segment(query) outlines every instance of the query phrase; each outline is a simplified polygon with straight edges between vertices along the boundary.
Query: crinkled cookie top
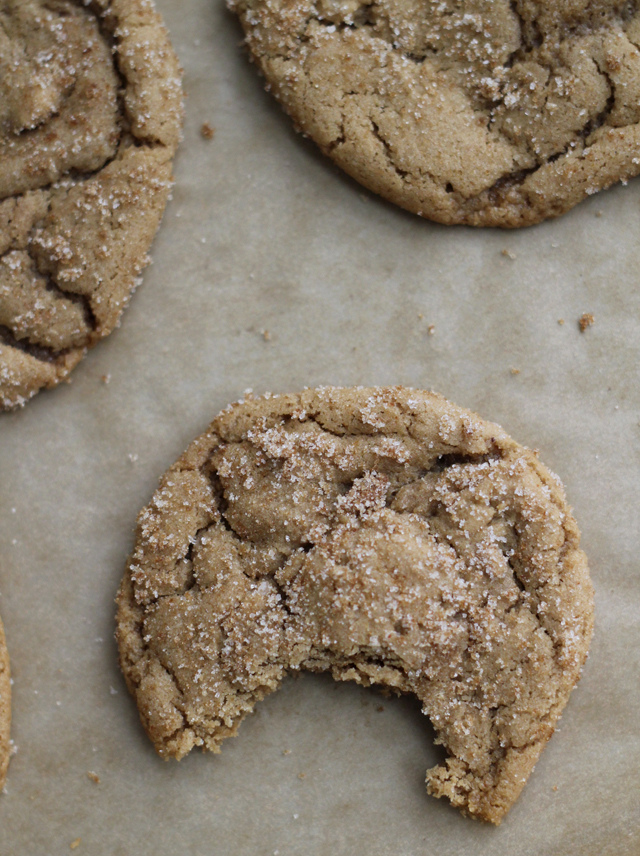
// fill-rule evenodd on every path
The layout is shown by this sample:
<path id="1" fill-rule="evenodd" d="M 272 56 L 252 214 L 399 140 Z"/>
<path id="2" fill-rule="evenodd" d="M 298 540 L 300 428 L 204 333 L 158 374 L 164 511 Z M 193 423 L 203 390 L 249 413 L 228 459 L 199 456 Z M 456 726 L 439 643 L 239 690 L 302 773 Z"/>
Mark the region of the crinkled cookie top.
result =
<path id="1" fill-rule="evenodd" d="M 592 590 L 577 528 L 557 478 L 499 428 L 433 394 L 405 389 L 325 389 L 246 401 L 224 410 L 165 475 L 159 489 L 139 518 L 136 545 L 119 593 L 118 632 L 121 665 L 148 733 L 161 755 L 181 757 L 196 745 L 215 751 L 257 702 L 294 670 L 330 671 L 336 679 L 379 685 L 418 697 L 448 755 L 446 762 L 428 772 L 428 790 L 480 818 L 498 823 L 520 792 L 578 679 L 592 631 Z"/>
<path id="2" fill-rule="evenodd" d="M 372 190 L 415 213 L 446 223 L 518 227 L 562 214 L 588 195 L 640 171 L 640 14 L 638 3 L 600 0 L 491 0 L 230 0 L 230 7 L 240 15 L 251 50 L 272 89 L 302 131 L 310 135 L 340 166 Z"/>
<path id="3" fill-rule="evenodd" d="M 171 185 L 171 161 L 179 139 L 182 114 L 180 72 L 164 27 L 150 0 L 94 0 L 0 0 L 0 408 L 21 404 L 43 386 L 53 386 L 68 374 L 86 350 L 114 328 L 146 262 L 148 250 L 159 223 Z"/>

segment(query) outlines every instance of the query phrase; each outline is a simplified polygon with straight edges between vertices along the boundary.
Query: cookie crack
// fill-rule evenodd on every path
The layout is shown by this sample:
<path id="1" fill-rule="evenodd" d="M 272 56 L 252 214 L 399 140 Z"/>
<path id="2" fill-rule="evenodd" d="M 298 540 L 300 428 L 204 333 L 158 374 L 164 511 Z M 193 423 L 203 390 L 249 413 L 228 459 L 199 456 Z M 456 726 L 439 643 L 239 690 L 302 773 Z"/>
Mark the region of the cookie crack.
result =
<path id="1" fill-rule="evenodd" d="M 219 475 L 211 465 L 205 465 L 200 471 L 204 477 L 209 480 L 219 516 L 219 522 L 234 538 L 239 543 L 243 543 L 245 539 L 234 529 L 231 523 L 226 516 L 226 511 L 229 504 Z M 216 521 L 214 521 L 204 528 L 208 529 L 215 526 Z M 245 574 L 248 579 L 250 575 Z"/>
<path id="2" fill-rule="evenodd" d="M 339 128 L 339 132 L 337 137 L 325 146 L 326 152 L 330 154 L 337 148 L 342 145 L 346 142 L 346 137 L 344 119 L 344 114 L 343 114 Z"/>
<path id="3" fill-rule="evenodd" d="M 513 171 L 496 180 L 484 193 L 489 199 L 492 205 L 498 206 L 506 202 L 506 198 L 511 191 L 522 186 L 530 175 L 538 171 L 540 164 L 538 163 L 533 167 Z M 530 200 L 525 196 L 522 201 L 529 206 L 531 204 Z"/>
<path id="4" fill-rule="evenodd" d="M 212 467 L 206 465 L 201 470 L 202 475 L 210 481 L 219 517 L 219 522 L 233 537 L 238 544 L 242 544 L 248 541 L 256 547 L 255 543 L 244 537 L 236 531 L 226 515 L 226 511 L 228 507 L 228 501 L 225 496 L 224 488 L 218 474 Z M 273 579 L 275 575 L 286 565 L 296 548 L 292 546 L 290 554 L 280 553 L 280 560 L 277 566 L 261 575 L 261 578 Z M 254 578 L 242 565 L 241 569 L 244 576 L 253 583 Z M 209 529 L 216 525 L 216 520 L 206 526 L 199 533 Z"/>
<path id="5" fill-rule="evenodd" d="M 285 584 L 280 583 L 276 575 L 269 578 L 273 584 L 276 591 L 280 597 L 279 604 L 285 614 L 285 619 L 283 629 L 285 636 L 288 629 L 289 629 L 287 621 L 289 619 L 294 619 L 294 612 L 289 602 L 290 599 Z M 286 564 L 286 561 L 283 566 L 283 568 Z"/>
<path id="6" fill-rule="evenodd" d="M 392 651 L 384 649 L 384 653 L 363 645 L 355 652 L 351 656 L 343 657 L 337 655 L 329 649 L 319 647 L 311 652 L 309 659 L 313 663 L 313 654 L 329 661 L 328 665 L 318 670 L 327 671 L 357 669 L 365 686 L 376 683 L 381 683 L 386 686 L 392 691 L 397 688 L 384 684 L 384 678 L 366 671 L 364 667 L 369 667 L 380 672 L 392 670 L 406 681 L 410 681 L 410 671 L 401 657 L 396 655 Z M 425 680 L 430 681 L 426 675 Z M 304 662 L 302 667 L 306 667 Z"/>
<path id="7" fill-rule="evenodd" d="M 504 68 L 512 68 L 516 62 L 524 58 L 529 53 L 543 44 L 543 37 L 538 23 L 536 19 L 527 20 L 520 11 L 520 0 L 510 0 L 510 6 L 512 13 L 518 22 L 520 43 L 516 49 L 510 53 L 504 63 Z"/>
<path id="8" fill-rule="evenodd" d="M 605 80 L 609 89 L 609 94 L 605 106 L 598 116 L 588 122 L 580 132 L 580 136 L 584 139 L 586 144 L 589 137 L 600 128 L 608 124 L 608 120 L 614 108 L 616 99 L 616 89 L 615 82 L 605 66 L 603 66 L 597 59 L 593 59 L 598 71 Z"/>
<path id="9" fill-rule="evenodd" d="M 394 159 L 392 147 L 382 134 L 379 126 L 371 116 L 369 118 L 374 137 L 381 143 L 384 154 L 389 164 L 402 181 L 406 179 L 408 172 L 399 168 Z"/>
<path id="10" fill-rule="evenodd" d="M 72 302 L 81 308 L 88 331 L 82 341 L 67 345 L 63 348 L 48 347 L 39 342 L 31 341 L 28 336 L 24 337 L 18 336 L 17 332 L 13 331 L 16 339 L 21 340 L 25 338 L 33 345 L 45 348 L 55 354 L 61 354 L 73 350 L 83 349 L 90 346 L 95 333 L 98 328 L 98 323 L 90 300 L 86 295 L 67 290 L 43 267 L 37 255 L 31 252 L 31 243 L 25 251 L 33 264 L 36 272 L 44 279 L 43 289 L 59 297 Z M 77 333 L 83 332 L 78 328 Z"/>
<path id="11" fill-rule="evenodd" d="M 219 521 L 226 530 L 240 543 L 245 540 L 234 528 L 226 516 L 226 512 L 229 503 L 225 495 L 225 491 L 218 473 L 212 467 L 206 468 L 200 471 L 210 482 L 219 515 Z M 207 529 L 216 524 L 212 523 L 206 527 Z"/>
<path id="12" fill-rule="evenodd" d="M 44 363 L 53 364 L 61 360 L 66 356 L 71 353 L 84 350 L 86 346 L 70 347 L 58 350 L 30 342 L 28 340 L 18 339 L 10 328 L 4 325 L 0 325 L 0 342 L 6 346 L 22 352 Z"/>
<path id="13" fill-rule="evenodd" d="M 501 456 L 495 453 L 487 452 L 489 453 L 470 453 L 466 454 L 462 453 L 446 453 L 442 454 L 437 457 L 433 466 L 431 472 L 441 473 L 450 468 L 455 466 L 460 467 L 473 466 L 477 466 L 485 463 L 490 464 L 501 460 Z"/>
<path id="14" fill-rule="evenodd" d="M 339 439 L 343 439 L 348 436 L 346 429 L 341 433 L 331 429 L 324 423 L 320 416 L 320 411 L 318 410 L 313 412 L 307 410 L 305 413 L 305 417 L 302 422 L 308 421 L 315 424 L 325 433 L 331 436 L 333 436 Z M 289 424 L 293 423 L 294 420 L 289 417 Z"/>

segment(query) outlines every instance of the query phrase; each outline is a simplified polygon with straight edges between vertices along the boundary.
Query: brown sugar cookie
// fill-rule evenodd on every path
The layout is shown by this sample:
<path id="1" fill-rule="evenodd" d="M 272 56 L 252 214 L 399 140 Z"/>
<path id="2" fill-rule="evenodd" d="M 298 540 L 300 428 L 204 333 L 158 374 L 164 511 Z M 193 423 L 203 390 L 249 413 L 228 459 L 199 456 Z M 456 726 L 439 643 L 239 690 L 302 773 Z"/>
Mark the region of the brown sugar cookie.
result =
<path id="1" fill-rule="evenodd" d="M 562 214 L 592 193 L 640 172 L 640 11 L 637 4 L 616 0 L 495 0 L 491 2 L 437 0 L 229 0 L 230 8 L 240 16 L 249 47 L 270 88 L 297 124 L 325 153 L 363 185 L 408 210 L 446 224 L 519 227 Z"/>
<path id="2" fill-rule="evenodd" d="M 0 790 L 4 787 L 10 755 L 10 743 L 9 739 L 11 716 L 11 693 L 9 657 L 2 623 L 0 620 Z"/>
<path id="3" fill-rule="evenodd" d="M 147 732 L 161 755 L 181 758 L 196 745 L 217 752 L 223 739 L 235 733 L 242 718 L 291 671 L 330 671 L 335 678 L 416 695 L 447 753 L 447 761 L 427 772 L 427 789 L 476 817 L 498 823 L 519 794 L 580 676 L 592 630 L 593 593 L 578 531 L 559 482 L 532 453 L 509 438 L 501 428 L 430 393 L 400 388 L 323 389 L 247 400 L 225 409 L 167 472 L 149 506 L 139 515 L 136 544 L 118 595 L 117 633 L 121 666 Z"/>
<path id="4" fill-rule="evenodd" d="M 172 161 L 180 136 L 182 109 L 180 70 L 161 19 L 147 0 L 0 0 L 0 409 L 20 405 L 42 387 L 52 387 L 66 377 L 88 349 L 114 329 L 144 267 L 170 191 Z"/>

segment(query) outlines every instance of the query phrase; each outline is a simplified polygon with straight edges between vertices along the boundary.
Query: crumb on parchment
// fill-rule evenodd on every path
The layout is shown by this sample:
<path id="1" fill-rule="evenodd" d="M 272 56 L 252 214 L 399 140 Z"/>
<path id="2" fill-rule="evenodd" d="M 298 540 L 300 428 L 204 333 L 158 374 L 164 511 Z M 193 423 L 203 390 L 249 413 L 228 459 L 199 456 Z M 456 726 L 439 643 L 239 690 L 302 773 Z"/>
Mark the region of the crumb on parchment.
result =
<path id="1" fill-rule="evenodd" d="M 584 333 L 588 327 L 592 326 L 595 322 L 595 316 L 591 313 L 583 313 L 578 322 L 579 330 Z"/>

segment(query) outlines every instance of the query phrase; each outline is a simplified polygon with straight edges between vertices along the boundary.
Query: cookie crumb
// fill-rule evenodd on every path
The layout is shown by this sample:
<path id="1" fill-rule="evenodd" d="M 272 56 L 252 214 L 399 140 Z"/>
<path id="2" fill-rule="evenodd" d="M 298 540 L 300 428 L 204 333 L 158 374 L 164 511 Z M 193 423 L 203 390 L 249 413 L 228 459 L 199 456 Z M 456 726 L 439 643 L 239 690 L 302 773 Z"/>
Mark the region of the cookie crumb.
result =
<path id="1" fill-rule="evenodd" d="M 565 320 L 563 318 L 559 318 L 557 322 L 559 326 L 563 326 L 565 324 Z"/>
<path id="2" fill-rule="evenodd" d="M 513 367 L 510 369 L 510 373 L 513 375 L 519 375 L 521 371 L 520 369 Z"/>
<path id="3" fill-rule="evenodd" d="M 298 778 L 301 779 L 301 780 L 306 778 L 306 774 L 303 772 L 302 772 L 298 774 Z"/>
<path id="4" fill-rule="evenodd" d="M 592 313 L 583 313 L 578 322 L 579 328 L 581 332 L 585 332 L 586 329 L 594 324 L 595 318 Z"/>
<path id="5" fill-rule="evenodd" d="M 282 754 L 285 756 L 292 754 L 290 749 L 284 749 L 286 750 L 282 750 Z"/>
<path id="6" fill-rule="evenodd" d="M 208 122 L 203 122 L 201 126 L 200 131 L 201 135 L 204 139 L 209 140 L 213 139 L 215 132 L 215 128 L 211 126 Z"/>
<path id="7" fill-rule="evenodd" d="M 79 847 L 81 843 L 81 839 L 77 837 L 70 845 L 70 850 L 74 850 Z"/>
<path id="8" fill-rule="evenodd" d="M 552 789 L 554 793 L 558 791 L 558 786 L 556 785 L 554 785 Z"/>
<path id="9" fill-rule="evenodd" d="M 265 329 L 261 331 L 264 341 L 267 342 L 271 341 L 271 334 L 269 330 Z"/>
<path id="10" fill-rule="evenodd" d="M 100 779 L 98 775 L 95 772 L 91 771 L 87 771 L 87 776 L 93 783 L 98 784 L 100 783 Z"/>
<path id="11" fill-rule="evenodd" d="M 101 376 L 101 381 L 106 385 L 110 384 L 111 379 L 111 375 L 110 374 L 106 374 Z"/>
<path id="12" fill-rule="evenodd" d="M 516 254 L 512 251 L 506 248 L 504 248 L 501 252 L 502 255 L 512 260 L 514 260 L 517 258 Z"/>
<path id="13" fill-rule="evenodd" d="M 435 326 L 434 324 L 430 324 L 427 329 L 428 334 L 429 336 L 433 336 L 435 333 Z"/>

